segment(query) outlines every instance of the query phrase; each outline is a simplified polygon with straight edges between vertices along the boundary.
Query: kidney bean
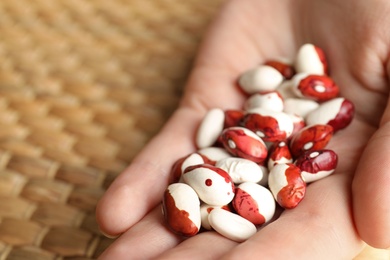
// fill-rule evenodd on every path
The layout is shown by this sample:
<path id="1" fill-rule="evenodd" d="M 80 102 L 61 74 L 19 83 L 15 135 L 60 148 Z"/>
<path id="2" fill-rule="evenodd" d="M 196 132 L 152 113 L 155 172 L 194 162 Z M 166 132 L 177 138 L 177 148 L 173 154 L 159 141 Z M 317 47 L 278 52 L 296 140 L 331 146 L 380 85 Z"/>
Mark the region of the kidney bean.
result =
<path id="1" fill-rule="evenodd" d="M 246 101 L 244 105 L 244 110 L 249 110 L 255 108 L 261 108 L 273 111 L 282 112 L 284 107 L 284 102 L 282 96 L 276 91 L 271 91 L 267 92 L 263 92 L 254 94 L 249 97 Z"/>
<path id="2" fill-rule="evenodd" d="M 291 117 L 293 124 L 293 131 L 291 135 L 290 135 L 288 139 L 292 139 L 290 138 L 296 134 L 294 133 L 296 133 L 302 129 L 302 128 L 306 127 L 306 124 L 304 118 L 298 115 L 294 114 L 286 113 Z"/>
<path id="3" fill-rule="evenodd" d="M 256 92 L 269 91 L 275 90 L 283 81 L 283 77 L 281 73 L 273 67 L 265 65 L 262 65 L 255 68 L 249 70 L 243 73 L 239 78 L 238 83 L 241 88 L 246 94 L 250 95 L 256 93 Z"/>
<path id="4" fill-rule="evenodd" d="M 293 66 L 287 62 L 279 60 L 269 60 L 265 62 L 265 65 L 270 66 L 274 68 L 280 72 L 284 78 L 285 79 L 290 79 L 294 76 L 295 72 L 295 70 Z"/>
<path id="5" fill-rule="evenodd" d="M 352 102 L 342 97 L 340 97 L 328 101 L 323 103 L 316 109 L 312 111 L 307 115 L 306 120 L 307 124 L 325 124 L 329 125 L 333 127 L 333 131 L 336 132 L 348 126 L 352 121 L 354 114 L 354 106 Z"/>
<path id="6" fill-rule="evenodd" d="M 197 193 L 199 198 L 204 202 L 211 205 L 217 205 L 215 206 L 224 205 L 230 203 L 234 196 L 235 188 L 234 184 L 231 178 L 227 172 L 217 167 L 211 165 L 205 164 L 201 164 L 187 167 L 184 172 L 182 176 L 184 182 L 192 187 Z"/>
<path id="7" fill-rule="evenodd" d="M 231 212 L 231 210 L 229 206 L 228 205 L 218 206 L 211 205 L 204 203 L 202 203 L 200 207 L 201 222 L 201 226 L 205 229 L 208 230 L 212 230 L 212 228 L 209 222 L 208 218 L 211 211 L 217 208 L 229 211 Z"/>
<path id="8" fill-rule="evenodd" d="M 263 169 L 256 163 L 252 161 L 247 159 L 234 157 L 231 157 L 220 160 L 216 162 L 215 166 L 224 170 L 229 174 L 235 184 L 238 184 L 244 182 L 252 182 L 256 183 L 263 179 Z"/>
<path id="9" fill-rule="evenodd" d="M 225 158 L 232 157 L 232 155 L 226 151 L 227 150 L 221 147 L 207 147 L 205 148 L 200 149 L 196 152 L 203 156 L 204 159 L 207 164 L 215 165 L 216 161 L 220 160 Z"/>
<path id="10" fill-rule="evenodd" d="M 255 183 L 249 182 L 244 182 L 239 185 L 236 190 L 236 194 L 232 202 L 232 204 L 235 210 L 239 215 L 257 225 L 262 225 L 265 223 L 270 221 L 274 215 L 275 211 L 275 201 L 273 196 L 269 189 Z"/>
<path id="11" fill-rule="evenodd" d="M 267 148 L 263 140 L 250 130 L 243 127 L 232 127 L 224 129 L 221 135 L 221 140 L 224 147 L 228 152 L 235 156 L 251 160 L 257 163 L 263 163 L 267 156 Z"/>
<path id="12" fill-rule="evenodd" d="M 295 98 L 297 97 L 293 90 L 293 83 L 295 83 L 291 80 L 287 80 L 283 82 L 277 87 L 276 91 L 281 95 L 284 100 L 291 98 Z"/>
<path id="13" fill-rule="evenodd" d="M 166 190 L 164 194 L 162 205 L 163 205 L 163 213 L 166 221 L 169 227 L 174 233 L 186 236 L 193 236 L 197 234 L 200 228 L 201 223 L 200 210 L 200 202 L 198 197 L 196 193 L 189 185 L 182 183 L 175 183 L 169 185 Z"/>
<path id="14" fill-rule="evenodd" d="M 210 224 L 213 229 L 223 236 L 237 242 L 242 242 L 248 239 L 252 236 L 257 232 L 256 226 L 252 223 L 244 218 L 238 215 L 228 211 L 216 208 L 210 212 L 208 219 Z"/>
<path id="15" fill-rule="evenodd" d="M 333 173 L 337 166 L 338 161 L 338 157 L 336 153 L 332 150 L 325 149 L 323 150 L 318 150 L 307 152 L 298 157 L 294 163 L 298 167 L 301 169 L 301 174 L 306 183 L 309 183 L 323 178 Z"/>
<path id="16" fill-rule="evenodd" d="M 268 169 L 271 170 L 274 166 L 275 164 L 282 163 L 292 163 L 293 161 L 292 155 L 286 141 L 280 141 L 272 144 L 268 151 L 269 156 L 268 157 L 268 161 L 267 166 L 268 164 Z"/>
<path id="17" fill-rule="evenodd" d="M 306 184 L 301 176 L 301 172 L 300 168 L 291 163 L 289 164 L 278 164 L 273 167 L 269 174 L 269 178 L 268 183 L 271 191 L 279 205 L 284 208 L 289 209 L 295 208 L 302 200 L 304 198 L 306 190 Z"/>
<path id="18" fill-rule="evenodd" d="M 201 155 L 197 153 L 193 153 L 181 158 L 175 162 L 172 168 L 171 173 L 173 179 L 171 183 L 179 182 L 181 178 L 182 174 L 187 167 L 190 166 L 200 164 L 204 164 L 205 162 L 205 158 Z"/>
<path id="19" fill-rule="evenodd" d="M 321 125 L 310 125 L 303 128 L 294 135 L 291 139 L 289 144 L 290 150 L 294 158 L 296 158 L 303 153 L 307 151 L 319 150 L 324 148 L 328 144 L 330 140 L 333 135 L 333 128 L 328 125 Z"/>
<path id="20" fill-rule="evenodd" d="M 294 114 L 300 116 L 304 118 L 305 117 L 312 111 L 319 107 L 319 103 L 313 100 L 297 98 L 289 98 L 284 100 L 284 109 L 283 111 L 289 114 Z"/>
<path id="21" fill-rule="evenodd" d="M 216 142 L 222 131 L 224 127 L 225 116 L 225 112 L 221 109 L 215 108 L 208 111 L 204 117 L 197 131 L 196 140 L 196 144 L 198 148 L 203 148 L 211 146 Z"/>
<path id="22" fill-rule="evenodd" d="M 225 115 L 224 128 L 232 127 L 235 126 L 239 126 L 241 121 L 245 114 L 246 113 L 242 110 L 225 110 Z"/>
<path id="23" fill-rule="evenodd" d="M 301 46 L 296 54 L 296 58 L 294 64 L 295 69 L 297 73 L 306 73 L 322 75 L 325 74 L 329 74 L 328 67 L 328 63 L 324 51 L 319 47 L 309 43 L 308 43 Z"/>
<path id="24" fill-rule="evenodd" d="M 268 167 L 261 165 L 259 165 L 262 170 L 263 174 L 263 175 L 262 179 L 258 182 L 256 183 L 262 186 L 267 187 L 268 185 L 268 180 L 269 172 Z"/>
<path id="25" fill-rule="evenodd" d="M 322 102 L 332 99 L 338 96 L 339 92 L 339 88 L 333 80 L 329 77 L 325 75 L 319 75 L 311 74 L 301 73 L 294 76 L 292 80 L 294 82 L 293 89 L 297 96 L 317 101 Z"/>
<path id="26" fill-rule="evenodd" d="M 260 108 L 253 109 L 249 110 L 245 116 L 244 116 L 242 125 L 246 128 L 252 131 L 260 137 L 266 142 L 272 142 L 284 140 L 288 138 L 292 134 L 293 130 L 293 123 L 291 117 L 284 112 L 280 112 L 272 111 Z"/>

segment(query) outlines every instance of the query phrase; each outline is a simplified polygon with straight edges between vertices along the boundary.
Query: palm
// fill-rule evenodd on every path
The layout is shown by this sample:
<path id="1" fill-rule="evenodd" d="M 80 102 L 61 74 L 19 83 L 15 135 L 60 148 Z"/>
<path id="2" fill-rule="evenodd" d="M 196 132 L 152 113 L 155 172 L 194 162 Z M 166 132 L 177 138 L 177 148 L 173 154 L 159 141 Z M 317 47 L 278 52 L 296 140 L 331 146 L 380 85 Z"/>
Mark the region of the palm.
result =
<path id="1" fill-rule="evenodd" d="M 367 1 L 329 1 L 322 0 L 275 1 L 246 0 L 234 1 L 227 5 L 207 36 L 196 63 L 180 107 L 162 131 L 142 152 L 128 170 L 116 180 L 99 205 L 98 216 L 102 228 L 113 234 L 125 232 L 105 254 L 113 258 L 137 254 L 145 259 L 165 252 L 166 256 L 193 256 L 198 259 L 219 257 L 225 253 L 246 255 L 287 256 L 291 252 L 295 257 L 304 256 L 351 257 L 361 249 L 362 244 L 356 232 L 351 215 L 350 187 L 360 157 L 369 139 L 376 130 L 384 110 L 388 94 L 383 66 L 388 50 L 382 50 L 386 39 L 375 38 L 374 42 L 369 34 L 374 32 L 363 29 L 369 23 L 381 23 L 368 12 Z M 264 228 L 248 241 L 239 245 L 212 232 L 202 233 L 177 245 L 182 240 L 168 231 L 162 223 L 159 206 L 172 163 L 178 158 L 194 150 L 193 135 L 200 119 L 209 108 L 218 107 L 225 109 L 241 107 L 244 98 L 233 85 L 239 74 L 268 58 L 279 57 L 293 57 L 298 47 L 305 42 L 311 42 L 324 48 L 330 63 L 331 75 L 341 88 L 341 94 L 356 104 L 356 116 L 351 125 L 334 136 L 328 147 L 338 152 L 340 162 L 334 175 L 312 184 L 308 188 L 306 197 L 296 209 L 284 212 L 279 219 Z M 386 1 L 379 1 L 384 15 L 390 6 Z M 347 20 L 344 14 L 350 9 L 353 2 L 355 12 L 351 12 Z M 143 193 L 146 186 L 154 188 Z M 155 207 L 152 211 L 143 218 L 147 211 Z M 129 209 L 133 209 L 133 215 L 128 214 Z M 145 199 L 140 199 L 137 195 L 142 194 Z M 214 250 L 209 250 L 211 242 Z M 281 244 L 286 249 L 281 252 Z"/>

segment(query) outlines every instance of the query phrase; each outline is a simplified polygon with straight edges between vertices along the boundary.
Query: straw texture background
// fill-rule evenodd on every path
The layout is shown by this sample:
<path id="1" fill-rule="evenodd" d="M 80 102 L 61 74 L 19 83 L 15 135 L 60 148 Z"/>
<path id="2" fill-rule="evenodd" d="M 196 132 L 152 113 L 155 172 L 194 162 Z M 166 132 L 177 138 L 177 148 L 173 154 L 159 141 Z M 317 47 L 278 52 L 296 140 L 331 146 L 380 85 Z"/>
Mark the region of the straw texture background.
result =
<path id="1" fill-rule="evenodd" d="M 96 203 L 111 182 L 131 161 L 134 156 L 153 135 L 158 131 L 177 105 L 198 44 L 206 27 L 223 0 L 160 0 L 156 1 L 134 0 L 0 0 L 0 259 L 95 259 L 113 240 L 103 237 L 98 230 L 94 214 Z M 388 251 L 373 251 L 361 255 L 359 259 L 389 259 Z M 375 253 L 381 258 L 372 258 Z"/>

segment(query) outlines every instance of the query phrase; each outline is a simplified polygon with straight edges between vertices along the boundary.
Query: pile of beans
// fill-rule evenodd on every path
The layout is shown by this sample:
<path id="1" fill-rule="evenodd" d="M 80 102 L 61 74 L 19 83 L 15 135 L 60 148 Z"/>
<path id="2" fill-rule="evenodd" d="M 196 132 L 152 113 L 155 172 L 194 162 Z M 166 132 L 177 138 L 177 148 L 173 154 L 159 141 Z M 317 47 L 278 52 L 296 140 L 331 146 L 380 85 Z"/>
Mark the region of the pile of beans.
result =
<path id="1" fill-rule="evenodd" d="M 165 191 L 162 203 L 164 216 L 170 229 L 174 232 L 186 236 L 193 236 L 204 230 L 214 230 L 224 236 L 238 242 L 244 241 L 257 232 L 257 228 L 271 221 L 274 217 L 276 208 L 293 209 L 304 199 L 307 184 L 333 174 L 338 162 L 338 155 L 326 147 L 332 136 L 349 125 L 353 118 L 354 107 L 351 101 L 339 96 L 339 87 L 329 75 L 327 60 L 322 49 L 312 44 L 304 44 L 299 49 L 293 62 L 289 63 L 281 60 L 271 60 L 243 73 L 237 81 L 240 88 L 248 97 L 241 110 L 225 110 L 214 108 L 207 112 L 198 129 L 195 142 L 198 150 L 177 160 L 172 169 L 172 181 Z"/>

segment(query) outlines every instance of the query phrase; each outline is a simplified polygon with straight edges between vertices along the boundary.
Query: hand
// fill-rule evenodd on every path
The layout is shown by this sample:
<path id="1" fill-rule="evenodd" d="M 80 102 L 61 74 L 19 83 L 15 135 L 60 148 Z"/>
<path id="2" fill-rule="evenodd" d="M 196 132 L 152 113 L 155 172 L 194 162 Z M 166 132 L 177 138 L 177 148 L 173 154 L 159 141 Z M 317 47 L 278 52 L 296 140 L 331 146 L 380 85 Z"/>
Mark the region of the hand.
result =
<path id="1" fill-rule="evenodd" d="M 350 259 L 359 253 L 364 244 L 362 240 L 374 246 L 385 248 L 390 247 L 390 197 L 387 192 L 390 185 L 390 155 L 390 107 L 387 107 L 390 69 L 390 32 L 388 28 L 390 24 L 390 2 L 385 0 L 368 1 L 364 0 L 236 0 L 227 2 L 210 28 L 201 47 L 180 106 L 161 131 L 141 152 L 130 166 L 114 182 L 99 203 L 97 210 L 97 217 L 102 231 L 110 235 L 122 235 L 102 254 L 101 259 L 123 259 L 134 258 L 149 259 L 157 256 L 202 259 L 213 259 L 227 257 L 278 259 Z M 334 174 L 308 186 L 305 199 L 295 209 L 284 211 L 278 219 L 265 227 L 246 242 L 237 244 L 213 232 L 206 232 L 184 240 L 167 229 L 162 217 L 160 205 L 163 193 L 167 186 L 171 167 L 178 158 L 195 151 L 194 136 L 198 124 L 208 109 L 215 107 L 224 109 L 241 108 L 245 99 L 234 86 L 234 82 L 241 73 L 271 58 L 280 57 L 293 58 L 298 48 L 305 43 L 312 43 L 321 47 L 327 55 L 331 71 L 331 76 L 341 88 L 341 95 L 355 103 L 356 115 L 350 126 L 336 134 L 327 146 L 339 154 L 339 166 Z"/>

